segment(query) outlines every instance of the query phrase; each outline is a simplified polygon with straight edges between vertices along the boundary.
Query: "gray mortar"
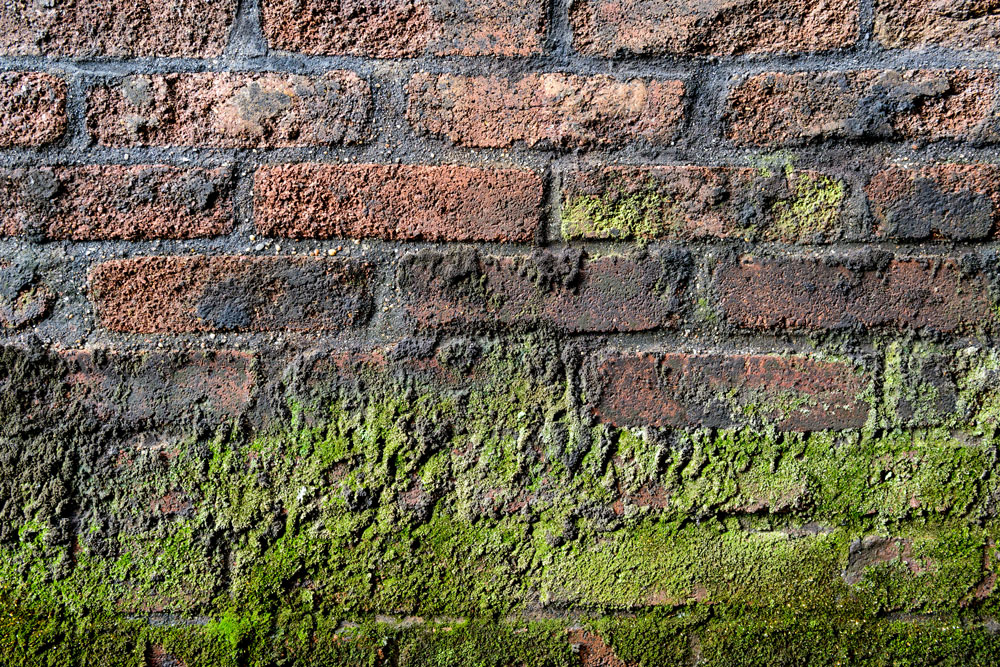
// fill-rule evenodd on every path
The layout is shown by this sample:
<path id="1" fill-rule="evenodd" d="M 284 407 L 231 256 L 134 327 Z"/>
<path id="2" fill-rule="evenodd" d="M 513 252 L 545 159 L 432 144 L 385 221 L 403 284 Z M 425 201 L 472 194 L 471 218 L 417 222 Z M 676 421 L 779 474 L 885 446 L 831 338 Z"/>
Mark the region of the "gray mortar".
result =
<path id="1" fill-rule="evenodd" d="M 997 55 L 934 48 L 917 51 L 884 49 L 872 39 L 872 0 L 861 1 L 859 40 L 852 48 L 816 54 L 718 57 L 636 56 L 606 59 L 573 54 L 567 0 L 550 0 L 544 54 L 530 58 L 460 57 L 393 59 L 309 56 L 270 51 L 261 32 L 259 0 L 241 0 L 223 57 L 208 59 L 175 58 L 93 59 L 0 56 L 0 71 L 31 70 L 57 74 L 67 78 L 69 127 L 61 141 L 43 148 L 0 150 L 0 166 L 111 164 L 164 164 L 180 166 L 234 167 L 236 228 L 226 237 L 178 241 L 43 242 L 24 238 L 0 239 L 0 257 L 35 258 L 41 278 L 59 295 L 49 317 L 32 329 L 0 332 L 0 343 L 27 344 L 36 339 L 57 348 L 234 348 L 276 352 L 307 348 L 320 339 L 331 345 L 391 342 L 414 333 L 402 314 L 393 275 L 396 261 L 406 252 L 444 244 L 371 240 L 270 240 L 262 251 L 254 250 L 252 176 L 258 165 L 287 162 L 449 164 L 532 168 L 542 174 L 546 184 L 547 223 L 538 230 L 535 246 L 559 245 L 559 188 L 563 172 L 586 165 L 713 165 L 754 166 L 772 152 L 733 146 L 722 138 L 720 119 L 729 89 L 753 74 L 769 71 L 941 68 L 998 68 Z M 344 247 L 338 256 L 366 257 L 379 269 L 375 315 L 366 326 L 338 333 L 300 334 L 281 332 L 204 335 L 129 335 L 100 329 L 86 293 L 88 269 L 106 259 L 159 254 L 225 254 L 274 255 L 278 245 L 283 255 Z M 108 148 L 96 146 L 85 127 L 85 100 L 90 87 L 131 75 L 176 72 L 285 72 L 314 75 L 334 69 L 353 70 L 369 82 L 374 96 L 373 136 L 361 146 L 271 149 L 214 149 L 183 147 Z M 414 133 L 407 122 L 405 84 L 418 71 L 516 76 L 536 72 L 564 71 L 581 74 L 608 74 L 619 77 L 679 78 L 687 84 L 689 109 L 680 138 L 668 147 L 638 143 L 614 148 L 569 150 L 550 148 L 472 149 Z M 1000 248 L 998 242 L 914 244 L 847 242 L 818 247 L 717 240 L 682 244 L 693 253 L 696 265 L 685 322 L 676 330 L 627 334 L 570 336 L 586 347 L 609 343 L 626 346 L 653 345 L 686 350 L 793 351 L 828 350 L 871 361 L 876 333 L 824 334 L 750 333 L 696 320 L 693 305 L 700 297 L 712 302 L 710 271 L 717 258 L 750 251 L 760 255 L 842 254 L 875 247 L 902 255 L 975 254 L 985 258 Z M 1000 149 L 947 141 L 917 146 L 908 142 L 874 141 L 847 145 L 833 142 L 782 151 L 800 168 L 826 169 L 844 176 L 853 192 L 849 205 L 857 213 L 853 225 L 872 225 L 859 194 L 867 179 L 885 163 L 999 162 Z M 634 251 L 634 244 L 610 242 L 574 242 L 591 254 Z M 532 245 L 477 243 L 482 252 L 501 254 L 529 253 Z M 671 243 L 651 243 L 648 250 L 669 247 Z M 960 347 L 975 341 L 967 339 L 954 341 Z"/>

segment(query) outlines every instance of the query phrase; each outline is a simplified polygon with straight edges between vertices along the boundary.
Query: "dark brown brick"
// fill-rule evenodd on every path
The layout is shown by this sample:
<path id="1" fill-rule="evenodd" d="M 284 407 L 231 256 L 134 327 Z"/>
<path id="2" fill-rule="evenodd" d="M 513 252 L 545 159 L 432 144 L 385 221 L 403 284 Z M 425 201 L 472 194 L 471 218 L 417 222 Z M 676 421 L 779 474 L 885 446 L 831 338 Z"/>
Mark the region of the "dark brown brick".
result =
<path id="1" fill-rule="evenodd" d="M 568 239 L 641 239 L 674 238 L 679 239 L 734 238 L 765 241 L 800 242 L 823 242 L 843 237 L 847 224 L 845 206 L 847 187 L 842 180 L 813 171 L 778 170 L 719 167 L 682 166 L 678 167 L 611 167 L 569 172 L 563 176 L 561 217 L 563 236 Z"/>
<path id="2" fill-rule="evenodd" d="M 808 357 L 761 354 L 603 353 L 588 370 L 587 393 L 595 415 L 603 422 L 620 427 L 706 427 L 723 428 L 748 424 L 752 415 L 784 430 L 801 431 L 859 428 L 865 424 L 870 407 L 860 398 L 867 381 L 848 363 L 816 360 Z"/>
<path id="3" fill-rule="evenodd" d="M 684 114 L 684 83 L 674 80 L 634 80 L 620 81 L 605 75 L 587 77 L 561 73 L 532 74 L 516 79 L 419 73 L 412 77 L 407 87 L 409 99 L 407 115 L 411 123 L 419 132 L 447 137 L 456 144 L 479 147 L 506 147 L 522 141 L 529 146 L 544 145 L 572 147 L 591 145 L 613 145 L 640 140 L 663 145 L 676 136 Z"/>
<path id="4" fill-rule="evenodd" d="M 237 0 L 78 0 L 71 2 L 41 2 L 37 0 L 7 0 L 0 12 L 0 55 L 35 56 L 39 55 L 78 58 L 101 56 L 122 57 L 149 56 L 174 57 L 209 57 L 222 55 L 236 10 Z"/>
<path id="5" fill-rule="evenodd" d="M 665 253 L 636 258 L 614 255 L 585 260 L 578 251 L 539 251 L 532 255 L 511 257 L 485 256 L 466 248 L 449 252 L 427 251 L 406 256 L 401 264 L 398 286 L 406 311 L 423 327 L 456 326 L 497 327 L 541 325 L 572 332 L 641 331 L 673 326 L 682 303 L 684 286 L 691 268 L 689 256 L 683 253 Z"/>
<path id="6" fill-rule="evenodd" d="M 876 221 L 876 234 L 882 237 L 909 240 L 938 239 L 961 240 L 983 240 L 995 237 L 997 222 L 1000 218 L 1000 166 L 987 164 L 971 165 L 948 164 L 913 168 L 891 168 L 878 173 L 868 185 L 867 192 Z"/>
<path id="7" fill-rule="evenodd" d="M 75 405 L 83 406 L 103 421 L 138 423 L 151 427 L 176 424 L 183 416 L 196 413 L 216 421 L 236 417 L 249 406 L 255 388 L 254 359 L 250 353 L 229 350 L 217 351 L 141 351 L 131 352 L 95 349 L 65 351 L 60 354 L 68 366 L 68 399 Z"/>
<path id="8" fill-rule="evenodd" d="M 89 240 L 114 239 L 190 238 L 228 233 L 232 229 L 233 219 L 230 170 L 181 169 L 162 165 L 142 166 L 96 165 L 94 166 L 0 170 L 0 230 L 8 234 L 37 233 L 56 239 Z"/>
<path id="9" fill-rule="evenodd" d="M 362 142 L 367 136 L 371 110 L 371 96 L 368 84 L 353 72 L 332 71 L 319 78 L 285 74 L 195 73 L 128 77 L 117 83 L 95 88 L 89 95 L 87 125 L 99 142 L 106 146 L 169 145 L 225 148 L 314 146 Z"/>
<path id="10" fill-rule="evenodd" d="M 541 53 L 546 19 L 546 4 L 541 0 L 466 0 L 460 4 L 446 0 L 356 0 L 352 2 L 331 3 L 324 0 L 264 0 L 262 7 L 264 31 L 272 47 L 283 50 L 314 54 L 349 55 L 383 58 L 410 57 L 424 54 L 473 56 L 480 55 L 511 56 L 529 56 Z"/>
<path id="11" fill-rule="evenodd" d="M 40 146 L 55 141 L 63 135 L 67 124 L 66 111 L 66 84 L 62 79 L 46 74 L 34 72 L 0 72 L 0 148 Z"/>
<path id="12" fill-rule="evenodd" d="M 746 53 L 790 53 L 826 50 L 850 46 L 857 39 L 858 3 L 852 0 L 833 0 L 818 3 L 807 0 L 754 0 L 736 3 L 726 0 L 698 0 L 694 2 L 667 3 L 660 0 L 575 0 L 570 9 L 575 49 L 587 55 L 612 56 L 629 54 L 726 55 Z"/>
<path id="13" fill-rule="evenodd" d="M 265 235 L 305 238 L 376 238 L 410 240 L 527 242 L 533 239 L 542 222 L 543 185 L 538 173 L 521 169 L 484 169 L 454 166 L 294 164 L 259 168 L 255 180 L 255 214 L 257 229 Z"/>
<path id="14" fill-rule="evenodd" d="M 372 268 L 361 261 L 301 257 L 195 256 L 191 257 L 161 256 L 109 261 L 96 266 L 90 273 L 91 296 L 103 326 L 114 331 L 153 333 L 289 330 L 298 331 L 337 330 L 364 323 L 370 315 L 373 307 L 369 282 Z"/>
<path id="15" fill-rule="evenodd" d="M 877 40 L 888 48 L 912 48 L 936 46 L 975 51 L 1000 51 L 1000 13 L 994 0 L 874 0 L 874 34 Z"/>
<path id="16" fill-rule="evenodd" d="M 986 283 L 980 275 L 964 276 L 956 260 L 937 258 L 888 259 L 861 257 L 857 261 L 807 258 L 768 259 L 745 256 L 738 262 L 720 265 L 714 272 L 720 307 L 729 321 L 739 326 L 757 329 L 839 329 L 857 326 L 865 327 L 926 328 L 941 332 L 952 332 L 971 328 L 994 319 Z"/>
<path id="17" fill-rule="evenodd" d="M 832 139 L 851 140 L 918 139 L 933 140 L 950 139 L 994 142 L 998 140 L 998 81 L 996 72 L 981 70 L 866 71 L 767 73 L 751 77 L 732 92 L 725 115 L 727 137 L 739 144 L 764 145 L 796 145 Z"/>

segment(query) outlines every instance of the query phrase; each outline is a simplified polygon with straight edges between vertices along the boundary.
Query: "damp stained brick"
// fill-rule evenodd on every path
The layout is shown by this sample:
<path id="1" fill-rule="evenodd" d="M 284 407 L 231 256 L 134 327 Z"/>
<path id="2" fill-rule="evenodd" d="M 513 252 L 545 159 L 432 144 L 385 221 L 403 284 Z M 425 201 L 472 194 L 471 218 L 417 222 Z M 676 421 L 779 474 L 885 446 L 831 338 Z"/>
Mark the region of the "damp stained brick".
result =
<path id="1" fill-rule="evenodd" d="M 968 51 L 1000 51 L 1000 8 L 994 0 L 874 0 L 874 35 L 877 41 L 887 48 L 911 48 L 943 47 Z"/>
<path id="2" fill-rule="evenodd" d="M 563 236 L 568 239 L 640 240 L 662 238 L 692 240 L 727 238 L 795 243 L 826 242 L 844 237 L 852 226 L 845 205 L 849 187 L 838 177 L 808 170 L 687 166 L 667 167 L 632 167 L 616 166 L 569 171 L 562 176 L 561 219 Z"/>
<path id="3" fill-rule="evenodd" d="M 62 137 L 67 126 L 66 105 L 67 86 L 64 80 L 52 75 L 36 72 L 1 72 L 0 77 L 0 148 L 30 147 L 46 145 Z"/>
<path id="4" fill-rule="evenodd" d="M 865 189 L 875 220 L 875 233 L 880 237 L 904 240 L 928 240 L 937 239 L 961 241 L 988 240 L 996 235 L 996 223 L 1000 216 L 1000 167 L 988 164 L 947 164 L 912 168 L 892 167 L 876 174 Z"/>
<path id="5" fill-rule="evenodd" d="M 487 169 L 458 166 L 293 164 L 261 167 L 256 173 L 254 189 L 254 211 L 257 230 L 263 235 L 302 238 L 376 238 L 400 240 L 529 242 L 534 239 L 542 223 L 543 185 L 541 177 L 533 171 L 522 169 Z"/>
<path id="6" fill-rule="evenodd" d="M 37 0 L 7 0 L 0 12 L 0 55 L 65 57 L 81 59 L 95 57 L 212 57 L 222 55 L 237 8 L 237 0 L 75 0 L 71 2 L 44 2 Z"/>
<path id="7" fill-rule="evenodd" d="M 90 291 L 102 326 L 114 331 L 144 333 L 167 333 L 286 330 L 295 331 L 335 331 L 364 324 L 371 315 L 373 304 L 370 283 L 374 269 L 364 261 L 326 258 L 227 256 L 157 256 L 108 261 L 94 267 L 90 274 Z"/>
<path id="8" fill-rule="evenodd" d="M 615 350 L 598 354 L 588 371 L 588 398 L 599 421 L 618 427 L 694 427 L 729 428 L 748 425 L 756 417 L 783 430 L 800 431 L 861 428 L 867 419 L 869 407 L 861 398 L 867 380 L 849 363 L 817 360 L 809 357 L 766 354 L 697 354 L 654 352 L 636 353 Z"/>
<path id="9" fill-rule="evenodd" d="M 106 146 L 200 146 L 216 148 L 272 148 L 363 143 L 368 136 L 372 104 L 369 84 L 352 71 L 332 71 L 317 77 L 278 73 L 251 74 L 215 73 L 137 75 L 91 89 L 88 100 L 87 126 L 99 143 Z"/>
<path id="10" fill-rule="evenodd" d="M 0 169 L 0 233 L 38 235 L 57 240 L 105 240 L 182 239 L 228 234 L 233 225 L 232 178 L 230 169 L 179 168 L 162 165 L 123 166 L 119 165 L 88 165 L 88 166 Z"/>
<path id="11" fill-rule="evenodd" d="M 494 76 L 466 76 L 420 72 L 412 77 L 407 86 L 408 103 L 407 118 L 418 133 L 446 137 L 457 145 L 492 148 L 509 147 L 521 142 L 530 147 L 547 146 L 570 148 L 590 146 L 616 146 L 623 143 L 643 141 L 656 145 L 668 144 L 677 135 L 684 116 L 685 83 L 677 80 L 637 79 L 619 80 L 606 75 L 582 76 L 565 73 L 531 74 L 513 78 Z"/>
<path id="12" fill-rule="evenodd" d="M 723 119 L 728 138 L 738 145 L 791 146 L 830 140 L 859 141 L 905 139 L 940 140 L 944 139 L 991 143 L 1000 139 L 1000 113 L 998 109 L 998 80 L 996 72 L 985 70 L 922 70 L 888 71 L 863 70 L 854 71 L 767 73 L 752 76 L 732 90 Z"/>
<path id="13" fill-rule="evenodd" d="M 263 31 L 273 49 L 318 55 L 346 55 L 385 58 L 411 57 L 428 54 L 440 56 L 533 56 L 541 53 L 545 35 L 546 3 L 541 0 L 470 0 L 460 3 L 443 0 L 358 0 L 354 2 L 331 3 L 324 0 L 262 0 Z"/>
<path id="14" fill-rule="evenodd" d="M 995 318 L 986 280 L 981 274 L 966 275 L 955 258 L 926 257 L 896 259 L 874 255 L 855 258 L 757 258 L 747 255 L 736 261 L 723 263 L 715 269 L 715 284 L 719 306 L 729 322 L 738 326 L 759 330 L 778 329 L 834 330 L 852 328 L 926 329 L 942 333 L 950 333 L 991 326 Z"/>
<path id="15" fill-rule="evenodd" d="M 684 56 L 814 52 L 851 46 L 857 39 L 858 3 L 852 0 L 832 0 L 817 3 L 810 0 L 754 0 L 734 3 L 730 0 L 699 0 L 692 2 L 663 2 L 659 0 L 577 0 L 571 4 L 570 19 L 573 29 L 573 43 L 576 50 L 586 55 L 610 57 L 633 54 L 650 55 L 674 54 Z"/>
<path id="16" fill-rule="evenodd" d="M 400 263 L 398 286 L 407 313 L 423 328 L 469 325 L 480 328 L 541 326 L 569 332 L 612 332 L 643 331 L 675 326 L 679 312 L 683 307 L 685 286 L 692 269 L 691 257 L 685 252 L 665 252 L 633 257 L 610 255 L 591 259 L 574 250 L 544 251 L 510 257 L 483 255 L 469 248 L 449 251 L 423 251 L 409 255 Z"/>

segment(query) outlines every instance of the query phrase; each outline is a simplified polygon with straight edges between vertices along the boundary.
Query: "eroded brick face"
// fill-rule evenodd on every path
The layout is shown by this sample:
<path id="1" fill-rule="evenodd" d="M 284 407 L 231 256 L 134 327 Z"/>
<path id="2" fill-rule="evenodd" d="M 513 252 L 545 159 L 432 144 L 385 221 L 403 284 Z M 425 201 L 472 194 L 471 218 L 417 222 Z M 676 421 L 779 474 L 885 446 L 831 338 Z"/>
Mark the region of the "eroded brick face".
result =
<path id="1" fill-rule="evenodd" d="M 1000 37 L 1000 15 L 995 4 L 989 0 L 966 2 L 947 2 L 940 0 L 914 0 L 906 2 L 895 0 L 876 0 L 874 10 L 876 40 L 888 48 L 913 48 L 942 47 L 973 51 L 997 51 Z"/>
<path id="2" fill-rule="evenodd" d="M 61 79 L 51 75 L 35 72 L 0 72 L 0 148 L 41 146 L 58 140 L 64 133 L 66 126 L 66 83 Z"/>

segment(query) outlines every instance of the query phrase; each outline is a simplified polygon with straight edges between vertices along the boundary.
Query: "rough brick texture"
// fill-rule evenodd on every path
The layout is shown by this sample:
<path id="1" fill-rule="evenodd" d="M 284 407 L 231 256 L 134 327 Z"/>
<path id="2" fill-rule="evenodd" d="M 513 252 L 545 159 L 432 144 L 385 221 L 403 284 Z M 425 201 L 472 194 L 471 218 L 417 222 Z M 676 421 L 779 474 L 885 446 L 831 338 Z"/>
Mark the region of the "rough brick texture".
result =
<path id="1" fill-rule="evenodd" d="M 848 261 L 824 261 L 813 259 L 775 259 L 744 257 L 735 263 L 721 265 L 715 272 L 720 307 L 729 321 L 739 326 L 760 329 L 839 329 L 853 327 L 927 328 L 935 331 L 948 332 L 992 323 L 995 319 L 985 281 L 978 275 L 967 276 L 956 260 L 936 258 L 893 259 L 875 254 Z"/>
<path id="2" fill-rule="evenodd" d="M 726 113 L 727 135 L 734 143 L 756 145 L 796 145 L 834 139 L 858 140 L 907 139 L 913 138 L 931 140 L 951 139 L 995 142 L 999 138 L 997 102 L 1000 90 L 996 73 L 985 70 L 875 71 L 768 73 L 752 76 L 733 90 Z"/>
<path id="3" fill-rule="evenodd" d="M 38 146 L 53 142 L 62 136 L 66 128 L 66 84 L 62 79 L 47 74 L 32 72 L 0 72 L 0 148 Z"/>
<path id="4" fill-rule="evenodd" d="M 261 168 L 254 179 L 256 228 L 265 235 L 305 238 L 370 238 L 445 241 L 498 241 L 527 242 L 534 239 L 541 223 L 543 186 L 541 178 L 534 172 L 525 170 L 399 165 L 338 165 L 297 164 Z"/>
<path id="5" fill-rule="evenodd" d="M 775 422 L 782 429 L 801 431 L 864 426 L 870 406 L 861 399 L 865 380 L 848 363 L 818 361 L 805 357 L 785 357 L 776 355 L 655 353 L 627 354 L 617 352 L 602 355 L 593 361 L 588 388 L 595 415 L 601 420 L 617 426 L 693 426 L 730 427 L 747 422 L 750 414 Z"/>
<path id="6" fill-rule="evenodd" d="M 369 85 L 352 72 L 334 71 L 319 77 L 278 74 L 253 74 L 214 73 L 129 76 L 114 84 L 98 87 L 91 91 L 88 99 L 87 126 L 98 141 L 106 146 L 142 146 L 272 147 L 313 146 L 361 142 L 367 137 L 371 104 Z"/>
<path id="7" fill-rule="evenodd" d="M 232 230 L 233 219 L 230 169 L 182 169 L 157 165 L 133 167 L 94 165 L 93 166 L 0 170 L 0 230 L 7 234 L 38 234 L 54 239 L 92 240 L 121 239 L 189 238 L 225 234 Z"/>
<path id="8" fill-rule="evenodd" d="M 76 0 L 72 2 L 42 2 L 35 0 L 9 0 L 0 11 L 0 55 L 40 55 L 71 58 L 156 56 L 173 57 L 208 57 L 220 55 L 226 43 L 237 5 L 237 0 L 144 0 L 134 1 L 112 0 Z"/>
<path id="9" fill-rule="evenodd" d="M 90 289 L 102 324 L 111 330 L 147 333 L 178 332 L 292 330 L 335 330 L 363 323 L 371 312 L 370 268 L 360 262 L 305 258 L 215 257 L 150 257 L 106 262 L 95 267 L 90 276 Z"/>
<path id="10" fill-rule="evenodd" d="M 559 73 L 533 75 L 512 79 L 494 76 L 480 77 L 418 73 L 407 85 L 408 101 L 407 117 L 417 131 L 446 137 L 456 144 L 480 147 L 506 147 L 522 142 L 531 147 L 542 145 L 573 147 L 592 145 L 610 145 L 639 140 L 657 144 L 669 143 L 677 134 L 684 112 L 684 84 L 678 81 L 633 79 L 621 81 L 605 75 L 588 77 Z"/>
<path id="11" fill-rule="evenodd" d="M 891 48 L 915 48 L 937 46 L 975 51 L 997 51 L 1000 37 L 1000 14 L 995 3 L 990 0 L 975 0 L 955 2 L 944 2 L 940 0 L 875 0 L 875 36 L 882 45 Z"/>
<path id="12" fill-rule="evenodd" d="M 657 0 L 575 0 L 571 6 L 571 21 L 574 32 L 574 47 L 587 55 L 613 56 L 631 54 L 729 55 L 747 53 L 807 52 L 846 47 L 853 43 L 857 36 L 858 4 L 849 0 L 836 0 L 818 3 L 801 0 L 734 2 L 727 0 L 702 0 L 668 3 Z"/>
<path id="13" fill-rule="evenodd" d="M 539 0 L 471 0 L 460 4 L 443 0 L 408 0 L 389 2 L 382 0 L 330 3 L 322 0 L 263 0 L 263 25 L 268 41 L 274 48 L 301 53 L 366 56 L 381 58 L 411 57 L 426 54 L 442 56 L 461 55 L 529 56 L 542 52 L 547 5 Z"/>

